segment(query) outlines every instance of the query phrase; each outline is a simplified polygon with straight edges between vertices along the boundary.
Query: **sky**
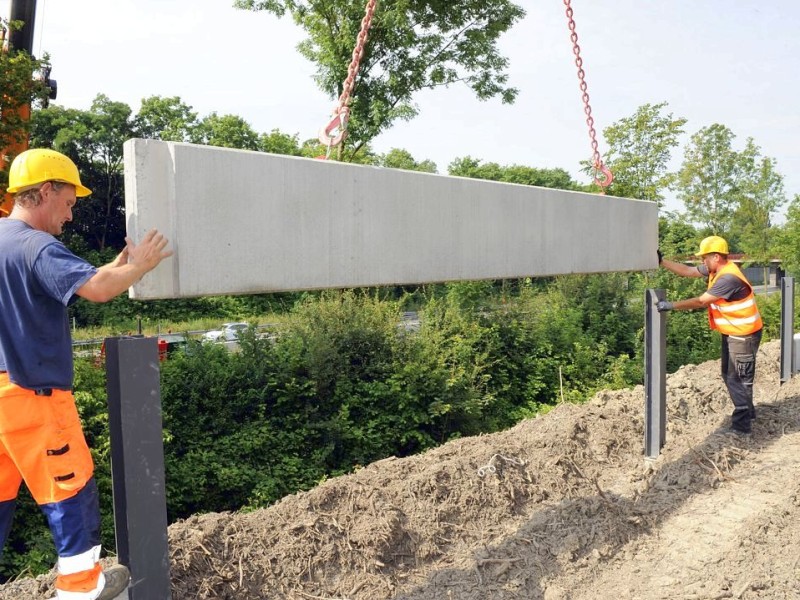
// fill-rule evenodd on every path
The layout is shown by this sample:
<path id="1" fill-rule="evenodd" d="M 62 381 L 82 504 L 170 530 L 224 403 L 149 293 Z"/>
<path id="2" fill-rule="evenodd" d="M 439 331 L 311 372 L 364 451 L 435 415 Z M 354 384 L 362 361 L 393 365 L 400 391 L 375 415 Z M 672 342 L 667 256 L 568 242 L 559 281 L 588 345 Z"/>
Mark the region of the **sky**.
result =
<path id="1" fill-rule="evenodd" d="M 800 3 L 794 0 L 571 0 L 601 154 L 606 150 L 602 130 L 648 103 L 668 102 L 668 112 L 688 120 L 681 146 L 675 150 L 672 168 L 678 168 L 689 136 L 714 123 L 724 124 L 735 134 L 734 149 L 741 150 L 751 136 L 764 156 L 775 159 L 789 200 L 800 193 L 800 120 L 797 57 L 800 53 Z M 276 130 L 312 139 L 329 120 L 335 100 L 319 90 L 313 80 L 314 67 L 295 50 L 305 33 L 288 17 L 232 9 L 233 0 L 38 0 L 33 53 L 49 53 L 58 87 L 57 105 L 86 110 L 98 92 L 138 109 L 141 99 L 154 95 L 179 97 L 202 117 L 210 113 L 240 115 L 258 132 Z M 592 155 L 563 0 L 517 0 L 528 15 L 501 39 L 500 48 L 510 61 L 510 83 L 520 91 L 515 104 L 477 100 L 465 85 L 421 92 L 414 98 L 421 114 L 411 122 L 400 122 L 372 142 L 378 153 L 404 147 L 419 161 L 431 159 L 443 174 L 455 158 L 467 156 L 504 165 L 519 164 L 542 168 L 565 168 L 577 180 L 586 182 L 579 163 Z M 669 197 L 664 210 L 683 211 L 682 202 Z M 8 17 L 10 0 L 0 0 L 0 15 Z"/>

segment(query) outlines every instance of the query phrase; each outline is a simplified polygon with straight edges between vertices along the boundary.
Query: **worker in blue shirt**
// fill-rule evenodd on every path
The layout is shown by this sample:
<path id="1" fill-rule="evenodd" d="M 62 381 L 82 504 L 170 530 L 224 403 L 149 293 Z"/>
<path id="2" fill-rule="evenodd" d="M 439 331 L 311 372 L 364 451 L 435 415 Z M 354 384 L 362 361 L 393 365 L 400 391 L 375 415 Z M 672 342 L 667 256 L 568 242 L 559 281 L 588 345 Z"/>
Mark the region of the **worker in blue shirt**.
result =
<path id="1" fill-rule="evenodd" d="M 147 233 L 138 245 L 126 238 L 126 247 L 112 262 L 97 269 L 71 252 L 56 238 L 71 219 L 76 200 L 92 192 L 81 183 L 77 167 L 69 157 L 49 149 L 30 149 L 17 156 L 10 166 L 8 191 L 14 195 L 14 207 L 8 218 L 0 219 L 0 343 L 0 556 L 10 530 L 16 498 L 23 480 L 47 519 L 58 554 L 56 588 L 57 600 L 111 600 L 127 588 L 130 576 L 126 567 L 119 565 L 103 571 L 100 564 L 100 518 L 97 486 L 93 476 L 94 466 L 82 429 L 72 392 L 73 378 L 72 350 L 67 307 L 80 297 L 95 302 L 105 302 L 122 293 L 171 254 L 164 236 L 154 230 Z"/>

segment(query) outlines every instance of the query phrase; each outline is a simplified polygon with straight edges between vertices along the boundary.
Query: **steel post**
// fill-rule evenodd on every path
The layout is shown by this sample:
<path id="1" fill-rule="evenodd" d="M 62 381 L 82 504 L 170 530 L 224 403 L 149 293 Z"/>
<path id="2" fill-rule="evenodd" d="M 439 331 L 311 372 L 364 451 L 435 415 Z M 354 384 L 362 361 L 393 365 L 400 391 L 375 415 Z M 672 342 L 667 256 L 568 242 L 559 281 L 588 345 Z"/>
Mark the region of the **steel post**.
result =
<path id="1" fill-rule="evenodd" d="M 666 438 L 666 316 L 656 310 L 657 301 L 667 299 L 664 289 L 646 289 L 645 294 L 645 330 L 644 334 L 645 388 L 645 456 L 649 459 L 657 458 Z"/>
<path id="2" fill-rule="evenodd" d="M 14 30 L 9 33 L 9 46 L 12 51 L 24 51 L 33 56 L 33 42 L 35 22 L 36 6 L 36 0 L 12 0 L 10 8 L 10 21 L 21 21 L 25 24 L 18 30 Z"/>
<path id="3" fill-rule="evenodd" d="M 782 277 L 780 286 L 781 292 L 780 352 L 780 382 L 784 383 L 790 380 L 793 372 L 794 324 L 794 277 Z"/>
<path id="4" fill-rule="evenodd" d="M 130 600 L 171 600 L 167 523 L 158 348 L 155 337 L 108 337 L 105 342 L 108 379 L 108 394 L 115 529 L 119 562 L 130 568 L 132 580 L 128 593 Z"/>

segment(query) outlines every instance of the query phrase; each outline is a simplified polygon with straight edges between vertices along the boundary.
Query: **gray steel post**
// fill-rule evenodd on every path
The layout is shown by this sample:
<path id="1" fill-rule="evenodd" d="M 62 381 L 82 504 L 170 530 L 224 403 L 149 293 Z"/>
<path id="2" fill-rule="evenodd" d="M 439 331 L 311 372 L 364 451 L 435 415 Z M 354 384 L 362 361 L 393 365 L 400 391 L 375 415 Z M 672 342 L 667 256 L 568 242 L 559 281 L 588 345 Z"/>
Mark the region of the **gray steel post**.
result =
<path id="1" fill-rule="evenodd" d="M 11 0 L 10 15 L 9 17 L 11 21 L 21 21 L 25 24 L 18 30 L 14 30 L 9 33 L 9 46 L 12 51 L 24 51 L 33 56 L 33 43 L 36 9 L 36 0 Z"/>
<path id="2" fill-rule="evenodd" d="M 119 562 L 129 567 L 132 581 L 128 592 L 130 600 L 171 600 L 166 504 L 158 348 L 156 338 L 134 337 L 106 338 L 106 354 L 115 528 Z"/>
<path id="3" fill-rule="evenodd" d="M 645 456 L 650 459 L 658 458 L 666 438 L 666 316 L 656 310 L 657 301 L 667 299 L 664 289 L 646 289 L 645 294 L 645 327 L 644 338 L 645 382 Z"/>
<path id="4" fill-rule="evenodd" d="M 794 314 L 794 277 L 783 277 L 781 280 L 781 312 L 780 335 L 781 344 L 780 347 L 780 382 L 784 383 L 790 380 L 793 372 L 793 358 Z"/>

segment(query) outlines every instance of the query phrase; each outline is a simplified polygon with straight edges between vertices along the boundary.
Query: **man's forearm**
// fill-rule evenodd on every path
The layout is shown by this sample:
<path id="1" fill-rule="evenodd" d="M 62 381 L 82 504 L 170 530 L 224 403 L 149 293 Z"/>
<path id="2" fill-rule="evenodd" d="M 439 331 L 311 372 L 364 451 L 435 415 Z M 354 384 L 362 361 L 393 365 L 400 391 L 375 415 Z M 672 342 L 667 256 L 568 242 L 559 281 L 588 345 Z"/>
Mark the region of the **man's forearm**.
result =
<path id="1" fill-rule="evenodd" d="M 672 302 L 673 310 L 693 310 L 697 309 L 706 308 L 708 304 L 704 303 L 698 296 L 698 298 L 694 298 Z"/>
<path id="2" fill-rule="evenodd" d="M 148 270 L 143 266 L 129 263 L 124 265 L 114 267 L 110 265 L 101 266 L 95 275 L 88 280 L 77 292 L 78 295 L 93 302 L 106 302 L 121 294 L 138 281 L 146 274 Z"/>
<path id="3" fill-rule="evenodd" d="M 680 276 L 687 277 L 697 277 L 701 276 L 696 267 L 691 266 L 666 259 L 662 259 L 661 266 L 674 273 Z"/>

